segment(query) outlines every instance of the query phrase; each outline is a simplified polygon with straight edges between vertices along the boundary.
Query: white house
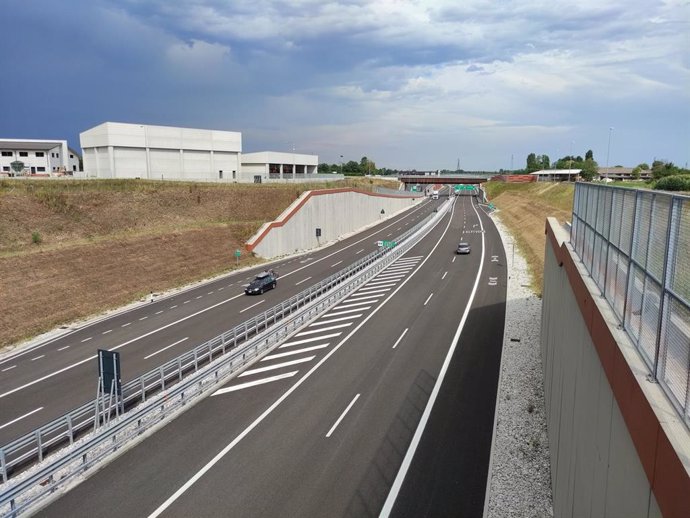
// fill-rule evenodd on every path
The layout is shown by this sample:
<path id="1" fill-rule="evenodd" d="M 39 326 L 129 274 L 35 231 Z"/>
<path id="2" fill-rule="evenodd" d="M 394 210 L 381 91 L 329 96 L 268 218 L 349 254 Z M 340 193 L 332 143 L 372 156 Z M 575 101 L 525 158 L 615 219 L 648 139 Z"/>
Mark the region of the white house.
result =
<path id="1" fill-rule="evenodd" d="M 69 148 L 66 140 L 7 139 L 0 139 L 0 176 L 13 176 L 17 174 L 25 175 L 56 175 L 71 174 L 80 170 L 79 163 L 79 153 Z M 12 162 L 23 162 L 23 169 L 18 174 L 11 167 Z"/>
<path id="2" fill-rule="evenodd" d="M 536 177 L 537 181 L 576 181 L 582 169 L 548 169 L 546 170 L 542 170 L 530 173 L 530 175 Z"/>
<path id="3" fill-rule="evenodd" d="M 320 179 L 326 177 L 340 179 L 342 175 L 318 175 L 318 155 L 264 151 L 243 154 L 241 158 L 241 181 L 255 183 L 289 181 L 308 181 Z"/>
<path id="4" fill-rule="evenodd" d="M 239 181 L 241 145 L 241 132 L 106 122 L 79 134 L 83 154 L 84 172 L 87 177 L 106 178 L 131 178 L 202 181 Z"/>

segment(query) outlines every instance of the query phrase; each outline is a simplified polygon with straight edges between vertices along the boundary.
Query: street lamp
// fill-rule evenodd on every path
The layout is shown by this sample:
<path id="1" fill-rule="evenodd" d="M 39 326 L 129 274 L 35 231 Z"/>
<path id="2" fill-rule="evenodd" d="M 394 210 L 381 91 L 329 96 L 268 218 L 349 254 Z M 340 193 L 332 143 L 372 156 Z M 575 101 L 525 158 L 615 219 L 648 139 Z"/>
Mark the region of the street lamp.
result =
<path id="1" fill-rule="evenodd" d="M 345 174 L 343 172 L 343 155 L 340 155 L 341 169 L 341 175 Z"/>
<path id="2" fill-rule="evenodd" d="M 571 140 L 570 153 L 569 160 L 568 179 L 570 180 L 572 165 L 573 154 L 573 150 L 574 140 Z"/>
<path id="3" fill-rule="evenodd" d="M 605 179 L 608 179 L 609 165 L 610 148 L 611 140 L 612 133 L 614 129 L 613 127 L 609 127 L 609 132 L 607 150 L 606 164 L 606 168 Z"/>

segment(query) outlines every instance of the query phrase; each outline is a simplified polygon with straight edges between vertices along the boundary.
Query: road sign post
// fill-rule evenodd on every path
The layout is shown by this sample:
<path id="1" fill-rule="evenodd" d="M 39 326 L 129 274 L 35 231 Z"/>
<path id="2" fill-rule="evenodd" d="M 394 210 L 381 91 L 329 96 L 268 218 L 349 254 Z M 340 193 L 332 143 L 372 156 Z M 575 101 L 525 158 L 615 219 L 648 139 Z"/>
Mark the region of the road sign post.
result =
<path id="1" fill-rule="evenodd" d="M 236 251 L 235 249 L 234 255 L 236 259 L 236 265 L 237 263 L 238 265 L 241 254 L 241 250 L 237 249 Z"/>

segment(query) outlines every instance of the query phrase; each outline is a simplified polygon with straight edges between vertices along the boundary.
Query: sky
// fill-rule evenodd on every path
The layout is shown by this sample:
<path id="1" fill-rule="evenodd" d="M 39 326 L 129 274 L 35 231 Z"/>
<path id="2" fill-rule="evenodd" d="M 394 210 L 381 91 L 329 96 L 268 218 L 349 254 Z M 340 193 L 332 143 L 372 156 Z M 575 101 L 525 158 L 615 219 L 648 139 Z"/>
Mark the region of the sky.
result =
<path id="1" fill-rule="evenodd" d="M 690 160 L 690 2 L 686 0 L 428 0 L 393 0 L 334 2 L 315 0 L 3 0 L 3 34 L 0 45 L 0 138 L 66 139 L 79 152 L 79 133 L 106 121 L 242 131 L 243 152 L 271 150 L 318 154 L 320 162 L 336 163 L 369 157 L 378 167 L 425 170 L 447 169 L 494 170 L 524 168 L 527 153 L 548 154 L 552 160 L 569 154 L 582 155 L 590 148 L 600 166 L 632 166 L 659 158 L 685 167 Z"/>

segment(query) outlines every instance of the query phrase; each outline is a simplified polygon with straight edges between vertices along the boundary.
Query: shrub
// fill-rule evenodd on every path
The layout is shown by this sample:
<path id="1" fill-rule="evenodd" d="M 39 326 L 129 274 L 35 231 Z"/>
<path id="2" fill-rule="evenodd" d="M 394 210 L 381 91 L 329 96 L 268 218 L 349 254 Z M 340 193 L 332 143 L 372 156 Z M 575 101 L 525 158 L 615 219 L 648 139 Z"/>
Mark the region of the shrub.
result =
<path id="1" fill-rule="evenodd" d="M 32 234 L 32 243 L 35 244 L 39 244 L 42 242 L 42 238 L 41 234 L 37 231 L 33 231 Z"/>
<path id="2" fill-rule="evenodd" d="M 654 190 L 681 191 L 690 191 L 690 175 L 674 175 L 670 176 L 667 176 L 658 180 L 654 186 Z"/>

